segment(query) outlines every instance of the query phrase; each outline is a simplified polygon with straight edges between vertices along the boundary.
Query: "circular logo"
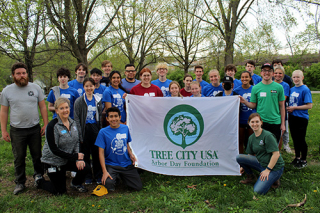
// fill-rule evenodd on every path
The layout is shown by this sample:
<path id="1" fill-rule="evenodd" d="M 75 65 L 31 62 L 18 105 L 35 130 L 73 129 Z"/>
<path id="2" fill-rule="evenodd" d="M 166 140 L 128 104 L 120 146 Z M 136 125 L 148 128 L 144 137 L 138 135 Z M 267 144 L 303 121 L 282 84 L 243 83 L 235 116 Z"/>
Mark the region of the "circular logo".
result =
<path id="1" fill-rule="evenodd" d="M 195 108 L 189 105 L 182 104 L 174 107 L 166 114 L 164 121 L 164 131 L 168 139 L 175 145 L 180 146 L 184 149 L 189 146 L 195 143 L 199 140 L 203 133 L 204 125 L 203 119 L 199 111 Z"/>

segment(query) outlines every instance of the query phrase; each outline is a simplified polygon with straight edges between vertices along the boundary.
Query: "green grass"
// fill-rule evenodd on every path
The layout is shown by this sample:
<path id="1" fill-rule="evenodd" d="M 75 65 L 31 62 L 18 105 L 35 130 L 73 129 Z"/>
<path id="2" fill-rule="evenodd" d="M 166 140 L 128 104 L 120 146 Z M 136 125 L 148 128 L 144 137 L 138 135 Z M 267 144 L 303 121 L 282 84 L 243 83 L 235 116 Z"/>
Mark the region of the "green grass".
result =
<path id="1" fill-rule="evenodd" d="M 307 201 L 305 205 L 301 207 L 287 207 L 283 212 L 320 212 L 320 166 L 319 145 L 320 131 L 319 133 L 320 121 L 320 94 L 313 94 L 313 108 L 310 112 L 310 118 L 307 135 L 306 139 L 309 147 L 308 158 L 308 167 L 299 170 L 288 164 L 293 160 L 293 155 L 282 152 L 283 157 L 286 163 L 284 173 L 281 179 L 281 186 L 276 190 L 271 189 L 265 196 L 256 196 L 254 200 L 253 185 L 243 185 L 238 182 L 244 177 L 234 176 L 217 176 L 183 177 L 168 176 L 145 172 L 141 176 L 144 186 L 143 190 L 139 192 L 132 192 L 120 187 L 113 193 L 100 197 L 91 196 L 90 194 L 75 194 L 69 191 L 69 195 L 56 197 L 49 194 L 32 186 L 28 187 L 27 191 L 17 196 L 12 194 L 14 186 L 14 177 L 13 158 L 10 144 L 1 140 L 0 147 L 0 212 L 120 212 L 180 212 L 184 211 L 195 212 L 279 212 L 289 204 L 301 203 L 306 193 Z M 32 167 L 32 161 L 29 155 L 26 160 L 27 164 L 27 173 L 30 186 L 33 172 Z M 188 186 L 196 185 L 195 189 L 189 188 Z M 293 148 L 292 140 L 289 145 Z"/>

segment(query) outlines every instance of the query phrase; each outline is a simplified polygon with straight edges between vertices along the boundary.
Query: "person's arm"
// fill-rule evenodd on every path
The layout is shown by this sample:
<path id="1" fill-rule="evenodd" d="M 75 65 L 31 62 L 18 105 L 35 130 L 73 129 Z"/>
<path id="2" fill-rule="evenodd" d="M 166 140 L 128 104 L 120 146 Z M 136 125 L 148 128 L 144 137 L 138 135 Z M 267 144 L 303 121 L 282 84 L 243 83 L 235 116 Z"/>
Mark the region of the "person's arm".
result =
<path id="1" fill-rule="evenodd" d="M 135 165 L 135 163 L 137 160 L 135 156 L 132 151 L 131 146 L 130 147 L 129 143 L 127 143 L 127 148 L 129 156 L 133 163 L 131 164 Z"/>
<path id="2" fill-rule="evenodd" d="M 41 135 L 42 137 L 45 133 L 46 126 L 48 125 L 48 115 L 46 106 L 45 101 L 46 100 L 43 100 L 38 103 L 40 111 L 43 121 L 44 124 L 42 128 L 41 129 Z"/>
<path id="3" fill-rule="evenodd" d="M 48 110 L 51 112 L 55 112 L 55 110 L 54 103 L 49 102 L 48 105 Z"/>
<path id="4" fill-rule="evenodd" d="M 268 165 L 267 168 L 260 173 L 260 180 L 263 181 L 266 179 L 268 180 L 268 177 L 272 169 L 273 169 L 278 160 L 280 156 L 280 152 L 279 151 L 275 151 L 271 153 L 273 154 L 272 155 Z M 270 168 L 271 170 L 269 170 Z"/>
<path id="5" fill-rule="evenodd" d="M 257 104 L 252 102 L 248 102 L 246 99 L 241 96 L 239 96 L 240 98 L 240 102 L 244 104 L 248 107 L 252 109 L 255 109 Z"/>
<path id="6" fill-rule="evenodd" d="M 307 103 L 307 104 L 299 106 L 288 106 L 287 109 L 288 112 L 291 113 L 295 110 L 307 110 L 312 108 L 312 103 Z"/>
<path id="7" fill-rule="evenodd" d="M 111 102 L 105 102 L 105 107 L 104 111 L 108 110 L 107 109 L 112 107 L 112 106 Z"/>
<path id="8" fill-rule="evenodd" d="M 105 180 L 106 182 L 107 178 L 113 179 L 109 173 L 107 171 L 105 163 L 105 159 L 104 150 L 103 148 L 99 147 L 99 159 L 103 174 L 101 181 L 104 186 L 105 184 Z"/>
<path id="9" fill-rule="evenodd" d="M 279 101 L 279 106 L 281 118 L 281 128 L 280 126 L 281 131 L 281 135 L 285 132 L 286 128 L 285 127 L 285 100 L 283 101 Z"/>
<path id="10" fill-rule="evenodd" d="M 7 142 L 10 142 L 11 140 L 10 135 L 7 131 L 7 127 L 8 115 L 9 107 L 7 106 L 1 105 L 0 118 L 1 126 L 1 130 L 3 139 Z"/>
<path id="11" fill-rule="evenodd" d="M 48 143 L 50 149 L 53 154 L 58 156 L 64 159 L 75 161 L 78 160 L 83 160 L 83 154 L 81 153 L 71 153 L 73 154 L 67 153 L 57 147 L 56 141 L 59 141 L 59 135 L 54 133 L 54 126 L 56 123 L 49 122 L 51 123 L 47 126 L 46 133 L 46 139 Z"/>

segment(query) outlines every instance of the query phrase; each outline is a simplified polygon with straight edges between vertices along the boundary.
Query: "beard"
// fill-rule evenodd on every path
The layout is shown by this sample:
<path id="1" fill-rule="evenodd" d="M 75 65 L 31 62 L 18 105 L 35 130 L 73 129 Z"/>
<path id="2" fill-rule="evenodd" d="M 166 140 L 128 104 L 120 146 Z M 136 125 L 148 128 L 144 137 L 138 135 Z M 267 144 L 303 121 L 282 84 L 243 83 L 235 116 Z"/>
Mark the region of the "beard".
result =
<path id="1" fill-rule="evenodd" d="M 18 79 L 14 77 L 13 76 L 14 81 L 19 87 L 23 87 L 27 85 L 29 80 L 28 75 L 26 78 L 22 78 L 22 77 L 19 79 Z"/>

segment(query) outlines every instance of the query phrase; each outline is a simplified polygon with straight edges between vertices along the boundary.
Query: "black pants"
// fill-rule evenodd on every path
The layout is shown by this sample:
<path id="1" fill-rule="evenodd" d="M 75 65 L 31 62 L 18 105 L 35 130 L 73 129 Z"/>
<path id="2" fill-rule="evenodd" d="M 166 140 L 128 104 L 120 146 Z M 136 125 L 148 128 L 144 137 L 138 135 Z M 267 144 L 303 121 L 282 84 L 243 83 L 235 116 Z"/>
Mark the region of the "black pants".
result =
<path id="1" fill-rule="evenodd" d="M 99 129 L 97 124 L 86 124 L 85 129 L 85 133 L 82 152 L 84 153 L 84 158 L 85 162 L 88 162 L 90 167 L 91 167 L 90 153 L 92 157 L 92 169 L 94 177 L 96 180 L 101 178 L 102 176 L 102 171 L 99 159 L 99 147 L 95 146 L 95 142 L 98 134 L 99 133 Z M 91 172 L 87 174 L 86 179 L 93 179 L 92 174 L 92 172 Z"/>
<path id="2" fill-rule="evenodd" d="M 271 124 L 264 122 L 263 123 L 263 129 L 264 129 L 272 133 L 273 133 L 276 138 L 277 144 L 279 144 L 281 135 L 281 128 L 280 130 L 281 124 Z"/>
<path id="3" fill-rule="evenodd" d="M 105 185 L 109 192 L 110 191 L 114 191 L 115 189 L 116 182 L 118 177 L 120 176 L 120 177 L 124 182 L 127 186 L 137 191 L 140 191 L 142 188 L 142 183 L 140 177 L 136 168 L 132 165 L 130 165 L 127 167 L 114 166 L 106 165 L 107 170 L 110 175 L 113 179 L 112 180 L 109 178 L 106 180 Z"/>
<path id="4" fill-rule="evenodd" d="M 14 157 L 15 179 L 15 183 L 25 184 L 26 180 L 25 168 L 26 164 L 25 162 L 27 151 L 27 146 L 29 146 L 29 150 L 32 158 L 34 171 L 34 176 L 37 174 L 43 174 L 42 164 L 40 160 L 41 156 L 41 131 L 40 133 L 41 128 L 39 124 L 35 126 L 30 128 L 20 128 L 10 127 L 10 134 L 11 140 L 12 150 Z"/>
<path id="5" fill-rule="evenodd" d="M 299 158 L 301 153 L 301 158 L 302 160 L 306 160 L 308 149 L 308 147 L 305 138 L 307 130 L 308 123 L 308 119 L 307 119 L 289 114 L 289 125 L 290 131 L 294 146 L 296 159 L 297 158 Z"/>
<path id="6" fill-rule="evenodd" d="M 87 162 L 83 170 L 79 170 L 76 166 L 76 162 L 74 161 L 67 161 L 69 162 L 65 165 L 58 167 L 47 164 L 44 164 L 44 168 L 47 172 L 48 175 L 51 181 L 47 181 L 43 180 L 40 184 L 40 188 L 41 188 L 53 194 L 57 195 L 61 195 L 65 193 L 66 193 L 66 171 L 75 171 L 76 175 L 72 182 L 73 185 L 80 185 L 84 182 L 86 174 L 90 172 L 90 168 Z M 47 170 L 51 170 L 48 168 L 52 168 L 55 169 L 55 172 L 51 172 Z"/>

